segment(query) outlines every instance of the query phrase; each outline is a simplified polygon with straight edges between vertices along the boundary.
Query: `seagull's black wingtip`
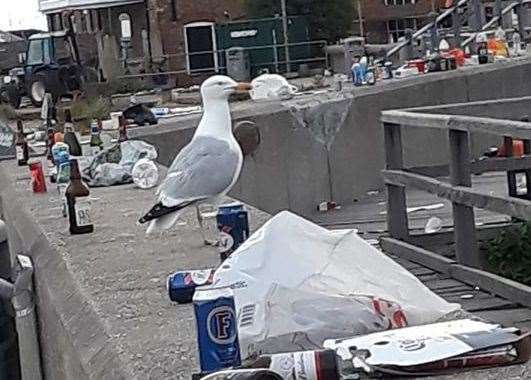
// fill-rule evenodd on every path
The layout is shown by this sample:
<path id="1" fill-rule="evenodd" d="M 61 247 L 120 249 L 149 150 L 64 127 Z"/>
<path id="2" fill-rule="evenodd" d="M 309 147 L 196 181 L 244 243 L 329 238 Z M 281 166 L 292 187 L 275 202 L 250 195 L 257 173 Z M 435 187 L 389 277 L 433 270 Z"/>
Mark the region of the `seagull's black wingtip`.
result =
<path id="1" fill-rule="evenodd" d="M 139 224 L 144 224 L 153 220 L 180 210 L 196 202 L 195 199 L 194 201 L 186 202 L 175 206 L 169 207 L 165 206 L 160 202 L 153 206 L 151 210 L 138 220 Z"/>

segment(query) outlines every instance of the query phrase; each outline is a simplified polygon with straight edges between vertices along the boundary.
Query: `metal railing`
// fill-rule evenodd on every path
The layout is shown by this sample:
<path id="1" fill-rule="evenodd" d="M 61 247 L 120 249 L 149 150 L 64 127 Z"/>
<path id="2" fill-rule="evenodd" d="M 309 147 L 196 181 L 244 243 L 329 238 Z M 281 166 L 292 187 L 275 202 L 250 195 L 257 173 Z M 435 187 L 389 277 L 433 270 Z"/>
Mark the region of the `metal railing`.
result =
<path id="1" fill-rule="evenodd" d="M 313 40 L 315 41 L 299 42 L 284 44 L 274 44 L 244 47 L 241 48 L 250 54 L 253 52 L 264 50 L 273 50 L 273 60 L 269 61 L 251 62 L 251 68 L 269 67 L 273 67 L 275 72 L 281 72 L 281 67 L 290 64 L 309 64 L 320 63 L 323 68 L 328 67 L 328 55 L 325 48 L 328 43 L 324 40 Z M 163 61 L 162 66 L 167 64 L 173 60 L 182 60 L 183 69 L 171 70 L 149 71 L 133 74 L 127 74 L 117 77 L 123 79 L 167 75 L 190 74 L 208 73 L 211 72 L 225 72 L 227 66 L 220 63 L 225 61 L 226 53 L 228 49 L 218 49 L 216 50 L 211 50 L 188 53 L 184 53 L 164 54 L 157 58 Z M 313 55 L 304 58 L 284 60 L 279 58 L 283 53 L 286 46 L 293 51 L 295 48 L 306 48 L 323 53 L 317 56 Z M 192 68 L 188 67 L 188 63 L 191 57 L 203 56 L 205 55 L 211 55 L 215 63 L 214 66 L 205 68 Z M 135 61 L 137 66 L 142 66 L 146 60 L 142 57 L 128 59 L 128 66 L 134 66 L 131 64 Z M 290 56 L 296 56 L 296 54 L 291 53 Z"/>
<path id="2" fill-rule="evenodd" d="M 459 22 L 455 16 L 461 7 L 472 4 L 477 8 L 479 4 L 478 0 L 459 0 L 455 5 L 439 14 L 434 21 L 428 23 L 414 33 L 408 38 L 389 50 L 386 55 L 387 59 L 391 57 L 413 42 L 421 38 L 429 31 L 437 28 L 437 25 L 450 17 L 453 17 L 453 23 Z M 498 12 L 501 14 L 496 15 L 488 22 L 482 26 L 477 20 L 476 30 L 463 41 L 459 44 L 463 48 L 469 45 L 476 37 L 478 33 L 486 31 L 498 24 L 502 25 L 503 16 L 516 9 L 518 17 L 519 27 L 520 32 L 528 30 L 525 27 L 525 18 L 523 6 L 527 4 L 531 3 L 531 0 L 516 0 Z M 461 36 L 460 25 L 454 25 L 454 29 L 459 37 Z M 474 9 L 474 13 L 478 13 L 479 9 Z M 475 19 L 480 20 L 477 14 Z"/>
<path id="3" fill-rule="evenodd" d="M 455 250 L 458 263 L 478 268 L 481 264 L 478 248 L 474 215 L 474 207 L 483 209 L 525 220 L 531 220 L 531 127 L 531 123 L 480 117 L 421 113 L 406 111 L 383 111 L 382 116 L 385 136 L 386 166 L 383 175 L 388 192 L 388 226 L 391 237 L 407 241 L 409 237 L 408 220 L 406 208 L 406 187 L 413 187 L 452 201 L 453 210 Z M 401 131 L 404 126 L 447 130 L 449 136 L 450 162 L 450 182 L 404 169 Z M 504 137 L 507 157 L 482 160 L 476 163 L 471 161 L 471 151 L 468 138 L 472 132 L 487 133 Z M 509 196 L 494 195 L 487 191 L 472 188 L 471 173 L 495 171 L 508 171 Z M 520 171 L 526 175 L 526 194 L 517 198 L 514 171 Z M 516 158 L 512 156 L 513 137 L 524 141 L 524 156 Z"/>

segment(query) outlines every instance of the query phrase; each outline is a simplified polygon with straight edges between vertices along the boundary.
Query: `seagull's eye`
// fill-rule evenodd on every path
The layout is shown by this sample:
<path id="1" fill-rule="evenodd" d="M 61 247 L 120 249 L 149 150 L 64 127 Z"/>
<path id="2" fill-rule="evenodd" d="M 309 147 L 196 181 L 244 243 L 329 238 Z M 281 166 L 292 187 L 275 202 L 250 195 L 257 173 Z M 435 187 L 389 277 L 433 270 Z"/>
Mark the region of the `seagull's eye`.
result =
<path id="1" fill-rule="evenodd" d="M 224 82 L 217 82 L 218 87 L 219 86 L 223 86 L 224 84 Z"/>

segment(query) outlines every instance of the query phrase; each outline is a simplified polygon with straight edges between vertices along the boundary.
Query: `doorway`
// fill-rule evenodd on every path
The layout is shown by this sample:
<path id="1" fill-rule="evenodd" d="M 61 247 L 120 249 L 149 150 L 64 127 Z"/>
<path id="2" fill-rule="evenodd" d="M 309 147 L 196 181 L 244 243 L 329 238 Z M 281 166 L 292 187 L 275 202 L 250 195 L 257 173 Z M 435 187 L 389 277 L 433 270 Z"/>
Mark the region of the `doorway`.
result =
<path id="1" fill-rule="evenodd" d="M 185 36 L 185 44 L 187 69 L 188 73 L 200 72 L 217 71 L 218 67 L 218 63 L 216 37 L 214 23 L 208 22 L 195 22 L 184 26 Z"/>

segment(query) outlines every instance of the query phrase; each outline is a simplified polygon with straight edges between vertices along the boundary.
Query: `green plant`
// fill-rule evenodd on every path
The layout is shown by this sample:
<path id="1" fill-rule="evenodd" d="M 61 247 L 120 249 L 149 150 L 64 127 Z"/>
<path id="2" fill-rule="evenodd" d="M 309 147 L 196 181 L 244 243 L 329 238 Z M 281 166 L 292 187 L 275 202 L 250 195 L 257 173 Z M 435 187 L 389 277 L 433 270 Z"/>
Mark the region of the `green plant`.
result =
<path id="1" fill-rule="evenodd" d="M 6 104 L 0 104 L 0 118 L 10 120 L 16 119 L 17 117 L 17 113 L 15 109 L 11 106 Z"/>
<path id="2" fill-rule="evenodd" d="M 91 98 L 83 99 L 72 104 L 71 109 L 71 113 L 74 120 L 90 119 L 106 119 L 109 117 L 109 113 L 111 109 L 111 105 L 109 100 L 103 97 L 93 97 Z"/>
<path id="3" fill-rule="evenodd" d="M 487 246 L 487 261 L 494 271 L 505 277 L 522 283 L 527 285 L 531 285 L 531 221 L 518 221 L 513 229 L 504 230 L 497 238 L 490 241 Z"/>

